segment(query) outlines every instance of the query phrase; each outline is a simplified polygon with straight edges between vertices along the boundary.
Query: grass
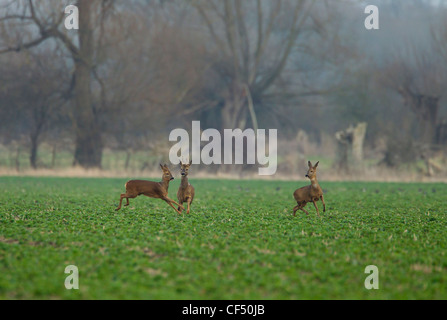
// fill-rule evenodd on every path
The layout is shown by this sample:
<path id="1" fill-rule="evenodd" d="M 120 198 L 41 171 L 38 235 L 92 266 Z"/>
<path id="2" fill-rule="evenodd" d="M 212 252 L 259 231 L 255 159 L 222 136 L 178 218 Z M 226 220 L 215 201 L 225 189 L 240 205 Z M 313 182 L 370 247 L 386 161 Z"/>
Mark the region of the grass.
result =
<path id="1" fill-rule="evenodd" d="M 115 213 L 120 193 L 124 191 L 125 179 L 75 178 L 0 177 L 0 299 L 447 299 L 447 218 L 446 214 L 447 188 L 445 184 L 322 182 L 328 211 L 318 218 L 312 205 L 308 205 L 309 217 L 302 213 L 292 217 L 293 191 L 304 183 L 278 181 L 190 180 L 197 190 L 191 214 L 180 216 L 163 201 L 142 196 L 132 200 L 131 205 Z M 79 290 L 66 290 L 64 268 L 75 264 L 79 270 Z M 379 290 L 367 290 L 364 286 L 367 265 L 376 265 L 379 270 Z M 174 198 L 180 182 L 178 178 L 171 183 L 170 196 Z"/>

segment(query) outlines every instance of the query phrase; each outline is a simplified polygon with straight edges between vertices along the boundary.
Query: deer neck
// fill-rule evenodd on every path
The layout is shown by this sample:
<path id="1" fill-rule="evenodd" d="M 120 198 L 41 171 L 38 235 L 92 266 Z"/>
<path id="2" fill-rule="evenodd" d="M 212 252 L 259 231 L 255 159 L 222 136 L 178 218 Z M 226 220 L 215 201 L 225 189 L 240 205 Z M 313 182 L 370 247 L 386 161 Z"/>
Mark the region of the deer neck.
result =
<path id="1" fill-rule="evenodd" d="M 185 189 L 186 188 L 190 185 L 189 184 L 187 176 L 185 175 L 186 176 L 182 176 L 181 181 L 181 188 Z"/>
<path id="2" fill-rule="evenodd" d="M 317 182 L 317 178 L 316 176 L 314 177 L 311 179 L 310 178 L 311 184 L 311 188 L 313 188 L 318 189 L 319 187 L 318 180 Z"/>
<path id="3" fill-rule="evenodd" d="M 167 180 L 163 179 L 160 183 L 160 184 L 164 190 L 165 189 L 167 191 L 168 191 L 169 185 L 170 180 Z"/>

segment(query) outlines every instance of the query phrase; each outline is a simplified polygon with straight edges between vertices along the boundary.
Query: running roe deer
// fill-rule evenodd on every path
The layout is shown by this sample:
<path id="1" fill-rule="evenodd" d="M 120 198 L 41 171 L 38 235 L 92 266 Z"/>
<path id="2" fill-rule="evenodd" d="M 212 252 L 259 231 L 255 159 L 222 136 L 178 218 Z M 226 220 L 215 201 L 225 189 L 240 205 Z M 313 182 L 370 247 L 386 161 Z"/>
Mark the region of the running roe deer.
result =
<path id="1" fill-rule="evenodd" d="M 180 186 L 178 190 L 177 197 L 180 205 L 181 205 L 185 202 L 187 202 L 187 212 L 185 213 L 189 214 L 190 212 L 190 207 L 194 198 L 195 192 L 195 190 L 193 186 L 189 183 L 188 178 L 188 172 L 190 167 L 192 163 L 190 160 L 189 164 L 183 164 L 183 162 L 180 162 L 181 174 L 182 175 L 181 182 Z M 178 210 L 181 211 L 179 206 Z"/>
<path id="2" fill-rule="evenodd" d="M 169 182 L 174 179 L 169 169 L 166 164 L 163 165 L 159 164 L 163 172 L 162 181 L 158 182 L 142 180 L 129 180 L 125 185 L 126 193 L 120 195 L 120 202 L 118 207 L 115 211 L 120 210 L 123 198 L 126 198 L 127 202 L 124 206 L 129 206 L 129 198 L 135 198 L 140 195 L 144 195 L 153 198 L 158 198 L 166 201 L 178 214 L 182 213 L 174 207 L 172 203 L 177 205 L 183 209 L 183 207 L 173 200 L 168 197 L 168 192 Z"/>
<path id="3" fill-rule="evenodd" d="M 309 214 L 304 208 L 308 202 L 313 202 L 317 212 L 318 217 L 319 215 L 319 211 L 317 206 L 316 201 L 321 200 L 323 204 L 323 212 L 325 212 L 325 204 L 323 196 L 323 192 L 317 180 L 316 174 L 317 168 L 319 161 L 313 167 L 311 162 L 308 160 L 308 171 L 305 177 L 309 178 L 312 183 L 308 186 L 302 187 L 294 191 L 294 197 L 297 202 L 297 206 L 293 207 L 293 215 L 296 216 L 296 211 L 300 209 L 308 215 Z"/>

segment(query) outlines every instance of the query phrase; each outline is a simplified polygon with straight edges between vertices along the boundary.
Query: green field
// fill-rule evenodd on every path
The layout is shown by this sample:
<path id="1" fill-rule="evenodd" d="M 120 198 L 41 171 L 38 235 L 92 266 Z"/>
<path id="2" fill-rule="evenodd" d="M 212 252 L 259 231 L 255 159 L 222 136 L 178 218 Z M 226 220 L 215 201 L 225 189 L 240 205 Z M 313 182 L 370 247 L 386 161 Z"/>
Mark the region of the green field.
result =
<path id="1" fill-rule="evenodd" d="M 0 177 L 0 299 L 447 299 L 447 184 L 366 183 L 362 182 L 320 182 L 325 192 L 327 212 L 317 217 L 312 204 L 307 206 L 310 217 L 301 212 L 293 217 L 293 190 L 309 182 L 209 180 L 189 179 L 197 191 L 191 214 L 180 216 L 163 201 L 142 196 L 131 200 L 131 205 L 115 213 L 120 193 L 124 191 L 125 179 Z M 76 265 L 79 270 L 79 290 L 67 290 L 63 284 L 67 275 L 64 271 L 67 265 Z M 367 265 L 376 265 L 379 270 L 379 290 L 367 290 L 364 286 Z M 169 195 L 174 199 L 180 182 L 178 178 L 171 183 Z"/>

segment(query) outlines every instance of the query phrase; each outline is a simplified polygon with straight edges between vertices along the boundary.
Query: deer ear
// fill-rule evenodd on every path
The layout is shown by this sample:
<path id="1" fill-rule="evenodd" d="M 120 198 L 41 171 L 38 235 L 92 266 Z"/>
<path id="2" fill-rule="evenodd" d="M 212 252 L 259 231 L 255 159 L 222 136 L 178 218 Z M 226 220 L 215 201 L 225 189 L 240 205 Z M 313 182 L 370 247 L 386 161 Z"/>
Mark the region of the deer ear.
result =
<path id="1" fill-rule="evenodd" d="M 319 161 L 317 161 L 317 162 L 314 166 L 314 168 L 318 168 L 317 167 L 319 163 Z"/>
<path id="2" fill-rule="evenodd" d="M 192 163 L 192 160 L 190 160 L 189 165 L 193 164 Z"/>
<path id="3" fill-rule="evenodd" d="M 161 164 L 159 164 L 161 169 L 163 169 L 163 165 Z"/>
<path id="4" fill-rule="evenodd" d="M 308 161 L 308 166 L 309 168 L 313 166 L 312 165 L 310 161 Z"/>

